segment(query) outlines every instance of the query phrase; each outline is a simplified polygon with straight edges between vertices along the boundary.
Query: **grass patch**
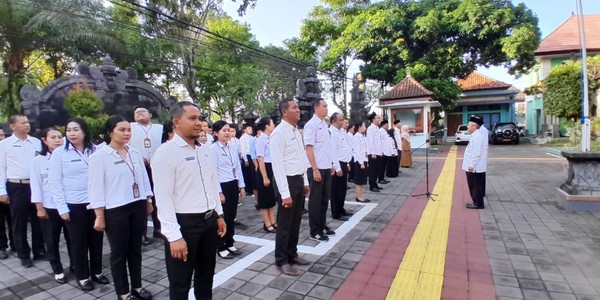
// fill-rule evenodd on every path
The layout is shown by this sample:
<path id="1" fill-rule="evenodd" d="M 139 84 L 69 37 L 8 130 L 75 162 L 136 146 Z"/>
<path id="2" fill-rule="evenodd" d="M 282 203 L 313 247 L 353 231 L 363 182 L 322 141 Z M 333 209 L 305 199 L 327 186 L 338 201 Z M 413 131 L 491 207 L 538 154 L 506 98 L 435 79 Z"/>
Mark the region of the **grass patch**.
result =
<path id="1" fill-rule="evenodd" d="M 569 140 L 568 138 L 557 138 L 559 139 L 554 139 L 551 141 L 547 143 L 541 146 L 548 147 L 565 148 L 577 150 L 581 149 L 581 145 L 572 145 Z M 591 146 L 591 151 L 600 151 L 600 141 L 592 141 Z"/>

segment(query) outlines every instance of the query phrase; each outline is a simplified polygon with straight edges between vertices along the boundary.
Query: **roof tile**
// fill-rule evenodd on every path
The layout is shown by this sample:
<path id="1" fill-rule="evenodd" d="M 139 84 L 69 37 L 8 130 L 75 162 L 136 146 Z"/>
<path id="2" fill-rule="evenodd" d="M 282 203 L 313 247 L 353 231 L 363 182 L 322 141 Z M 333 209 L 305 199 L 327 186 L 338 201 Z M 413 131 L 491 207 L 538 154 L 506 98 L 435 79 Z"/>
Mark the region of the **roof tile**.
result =
<path id="1" fill-rule="evenodd" d="M 486 90 L 489 89 L 507 89 L 511 87 L 511 85 L 503 82 L 481 74 L 475 71 L 474 71 L 465 78 L 457 80 L 456 84 L 460 87 L 462 91 Z"/>
<path id="2" fill-rule="evenodd" d="M 419 83 L 418 81 L 411 77 L 406 77 L 391 90 L 381 97 L 380 96 L 380 100 L 398 100 L 412 98 L 417 98 L 428 97 L 430 98 L 435 94 L 429 90 Z"/>
<path id="3" fill-rule="evenodd" d="M 537 55 L 544 55 L 577 52 L 580 50 L 580 37 L 578 19 L 578 15 L 573 15 L 542 40 L 538 48 L 535 53 Z M 590 51 L 600 51 L 600 14 L 590 14 L 588 15 L 584 15 L 584 23 L 586 35 L 586 48 Z"/>

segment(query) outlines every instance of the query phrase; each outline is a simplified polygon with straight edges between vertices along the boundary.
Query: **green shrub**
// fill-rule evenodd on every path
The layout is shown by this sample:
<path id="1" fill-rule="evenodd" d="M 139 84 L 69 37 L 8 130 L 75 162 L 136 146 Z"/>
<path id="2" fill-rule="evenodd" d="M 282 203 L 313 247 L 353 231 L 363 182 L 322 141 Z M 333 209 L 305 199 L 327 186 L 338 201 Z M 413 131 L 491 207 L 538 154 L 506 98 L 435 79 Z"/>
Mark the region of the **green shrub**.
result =
<path id="1" fill-rule="evenodd" d="M 99 139 L 100 135 L 103 131 L 108 115 L 104 113 L 104 105 L 101 99 L 94 94 L 94 92 L 87 88 L 78 86 L 76 88 L 68 92 L 64 104 L 66 109 L 72 117 L 78 117 L 83 119 L 89 124 L 91 138 L 94 142 Z"/>

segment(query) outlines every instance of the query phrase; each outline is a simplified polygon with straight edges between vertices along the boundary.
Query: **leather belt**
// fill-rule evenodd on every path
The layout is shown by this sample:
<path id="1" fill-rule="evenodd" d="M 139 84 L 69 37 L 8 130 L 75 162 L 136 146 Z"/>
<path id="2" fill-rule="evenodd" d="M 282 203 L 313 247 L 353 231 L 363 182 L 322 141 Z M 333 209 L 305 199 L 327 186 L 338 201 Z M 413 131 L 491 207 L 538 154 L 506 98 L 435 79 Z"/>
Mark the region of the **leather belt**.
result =
<path id="1" fill-rule="evenodd" d="M 11 183 L 24 184 L 30 184 L 30 179 L 8 179 L 7 181 Z"/>

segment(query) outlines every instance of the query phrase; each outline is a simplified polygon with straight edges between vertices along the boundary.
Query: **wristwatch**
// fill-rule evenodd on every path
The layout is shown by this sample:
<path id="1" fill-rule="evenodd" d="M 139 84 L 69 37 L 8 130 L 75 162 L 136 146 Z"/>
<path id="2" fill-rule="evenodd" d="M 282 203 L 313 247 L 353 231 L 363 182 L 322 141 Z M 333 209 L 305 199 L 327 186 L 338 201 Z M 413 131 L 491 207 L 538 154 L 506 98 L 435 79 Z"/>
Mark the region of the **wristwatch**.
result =
<path id="1" fill-rule="evenodd" d="M 219 213 L 218 218 L 224 218 L 224 214 L 220 214 Z"/>

